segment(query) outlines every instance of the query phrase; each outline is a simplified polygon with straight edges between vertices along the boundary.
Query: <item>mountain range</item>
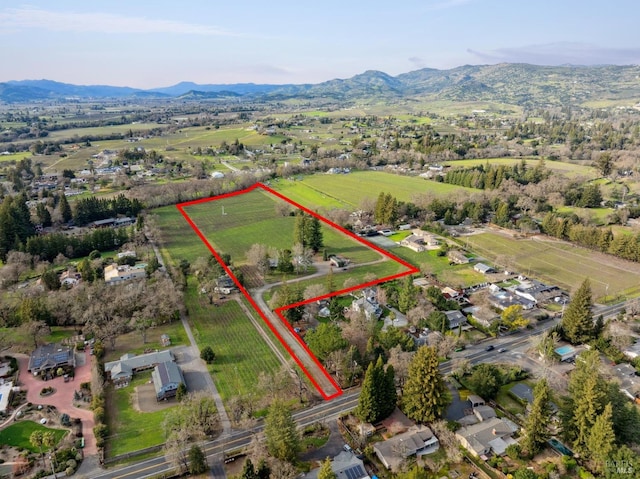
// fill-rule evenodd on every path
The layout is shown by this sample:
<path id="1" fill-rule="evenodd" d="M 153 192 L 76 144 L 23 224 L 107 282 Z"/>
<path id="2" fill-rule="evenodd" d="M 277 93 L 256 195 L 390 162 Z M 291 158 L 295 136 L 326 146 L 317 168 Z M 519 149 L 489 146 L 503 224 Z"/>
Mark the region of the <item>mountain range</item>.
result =
<path id="1" fill-rule="evenodd" d="M 495 65 L 468 65 L 446 70 L 426 68 L 394 76 L 378 71 L 367 71 L 347 79 L 336 79 L 316 84 L 281 85 L 244 83 L 232 84 L 201 84 L 182 82 L 172 86 L 147 90 L 103 85 L 82 86 L 46 80 L 28 80 L 0 83 L 0 101 L 8 103 L 54 100 L 78 99 L 89 100 L 137 98 L 180 99 L 185 101 L 227 98 L 245 98 L 253 100 L 322 99 L 345 102 L 371 99 L 386 100 L 414 99 L 460 101 L 485 101 L 524 106 L 577 105 L 588 101 L 605 100 L 623 100 L 635 103 L 640 102 L 640 66 L 539 66 L 527 64 L 499 64 Z"/>

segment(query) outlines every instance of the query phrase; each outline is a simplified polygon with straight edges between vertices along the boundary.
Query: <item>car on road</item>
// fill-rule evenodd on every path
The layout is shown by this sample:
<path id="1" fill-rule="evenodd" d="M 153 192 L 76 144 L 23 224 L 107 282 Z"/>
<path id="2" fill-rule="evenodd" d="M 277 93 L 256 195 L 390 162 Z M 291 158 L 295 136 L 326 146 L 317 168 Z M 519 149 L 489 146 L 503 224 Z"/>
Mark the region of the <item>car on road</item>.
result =
<path id="1" fill-rule="evenodd" d="M 494 350 L 494 346 L 492 345 L 490 345 L 486 347 L 485 350 L 486 351 L 490 351 Z"/>
<path id="2" fill-rule="evenodd" d="M 505 348 L 501 348 L 497 351 L 500 353 L 503 353 L 507 351 L 507 349 Z"/>

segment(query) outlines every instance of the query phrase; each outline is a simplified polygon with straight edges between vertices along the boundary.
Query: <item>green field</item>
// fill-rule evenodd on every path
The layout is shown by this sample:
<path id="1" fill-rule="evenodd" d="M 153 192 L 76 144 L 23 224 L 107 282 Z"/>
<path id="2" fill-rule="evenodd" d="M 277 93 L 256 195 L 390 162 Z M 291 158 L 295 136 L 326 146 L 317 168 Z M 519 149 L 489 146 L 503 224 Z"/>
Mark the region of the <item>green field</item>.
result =
<path id="1" fill-rule="evenodd" d="M 399 201 L 412 201 L 415 195 L 429 193 L 439 196 L 463 191 L 467 193 L 480 192 L 481 190 L 468 188 L 436 182 L 417 177 L 412 177 L 377 171 L 357 171 L 344 175 L 317 174 L 303 177 L 301 181 L 282 180 L 274 185 L 275 189 L 297 202 L 307 207 L 313 208 L 318 207 L 331 208 L 335 207 L 346 208 L 358 208 L 364 198 L 376 199 L 381 192 L 392 193 Z"/>
<path id="2" fill-rule="evenodd" d="M 570 175 L 581 175 L 590 178 L 595 178 L 598 174 L 595 168 L 579 164 L 557 161 L 550 161 L 546 160 L 545 167 L 550 170 L 555 171 Z M 520 158 L 488 158 L 486 159 L 469 159 L 444 162 L 443 166 L 460 167 L 470 167 L 488 164 L 511 166 L 522 163 Z M 533 167 L 537 165 L 540 159 L 532 158 L 528 158 L 524 161 L 530 166 Z"/>
<path id="3" fill-rule="evenodd" d="M 110 434 L 108 440 L 108 456 L 112 457 L 129 452 L 164 443 L 165 439 L 162 426 L 167 410 L 151 412 L 138 412 L 133 405 L 133 398 L 134 388 L 148 382 L 151 378 L 151 371 L 136 374 L 127 387 L 116 389 L 112 387 L 107 388 L 109 414 L 107 415 Z"/>
<path id="4" fill-rule="evenodd" d="M 295 216 L 283 216 L 276 212 L 276 206 L 284 201 L 259 189 L 248 193 L 190 206 L 185 211 L 218 252 L 229 253 L 236 265 L 246 262 L 246 254 L 253 244 L 260 243 L 279 249 L 292 248 Z M 353 263 L 363 263 L 377 260 L 381 256 L 373 250 L 331 227 L 322 223 L 324 244 L 329 253 L 346 256 Z M 223 206 L 225 214 L 222 213 Z"/>
<path id="5" fill-rule="evenodd" d="M 256 392 L 256 382 L 260 372 L 273 373 L 282 365 L 236 301 L 227 301 L 216 307 L 212 307 L 204 297 L 197 294 L 197 288 L 190 285 L 185 294 L 185 301 L 189 310 L 189 319 L 195 339 L 200 348 L 209 345 L 216 354 L 216 359 L 209 368 L 218 390 L 223 400 Z M 258 321 L 263 321 L 256 312 L 254 316 Z M 275 343 L 279 342 L 273 337 Z"/>
<path id="6" fill-rule="evenodd" d="M 30 435 L 35 431 L 39 431 L 46 432 L 50 431 L 54 433 L 56 444 L 68 433 L 68 430 L 48 428 L 35 422 L 26 420 L 13 423 L 8 427 L 0 431 L 0 444 L 18 448 L 26 449 L 35 453 L 39 453 L 40 449 L 31 445 L 30 440 Z M 47 451 L 49 448 L 43 447 L 43 451 Z"/>
<path id="7" fill-rule="evenodd" d="M 523 239 L 517 240 L 502 234 L 489 232 L 465 237 L 465 241 L 476 251 L 491 260 L 500 255 L 513 256 L 520 272 L 560 286 L 574 292 L 585 278 L 590 278 L 594 299 L 603 298 L 608 291 L 609 296 L 617 294 L 627 297 L 639 296 L 640 287 L 638 283 L 639 265 L 595 253 L 590 250 L 559 241 L 538 241 L 531 239 Z"/>

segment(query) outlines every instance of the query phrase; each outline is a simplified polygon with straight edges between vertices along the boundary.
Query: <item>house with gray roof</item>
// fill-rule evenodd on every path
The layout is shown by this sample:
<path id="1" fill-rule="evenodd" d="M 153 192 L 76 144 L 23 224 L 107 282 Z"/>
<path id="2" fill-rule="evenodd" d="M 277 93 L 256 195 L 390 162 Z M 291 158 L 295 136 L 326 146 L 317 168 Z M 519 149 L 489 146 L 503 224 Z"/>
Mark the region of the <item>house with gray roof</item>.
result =
<path id="1" fill-rule="evenodd" d="M 455 434 L 460 443 L 472 454 L 477 457 L 483 458 L 490 454 L 501 455 L 505 454 L 506 449 L 509 445 L 517 443 L 512 437 L 519 427 L 514 423 L 506 419 L 495 417 L 490 419 L 458 429 Z"/>
<path id="2" fill-rule="evenodd" d="M 161 363 L 174 361 L 174 357 L 171 351 L 166 350 L 162 351 L 158 351 L 140 355 L 128 354 L 123 355 L 119 360 L 105 363 L 105 371 L 107 378 L 111 380 L 116 387 L 120 387 L 128 385 L 133 375 L 138 372 L 150 369 Z"/>
<path id="3" fill-rule="evenodd" d="M 376 455 L 388 470 L 398 471 L 402 463 L 409 457 L 415 455 L 419 456 L 436 452 L 439 448 L 439 443 L 438 439 L 428 427 L 423 425 L 413 426 L 405 432 L 383 441 L 374 444 L 373 448 Z"/>
<path id="4" fill-rule="evenodd" d="M 341 451 L 331 462 L 331 467 L 333 471 L 338 479 L 371 479 L 366 470 L 363 461 L 356 456 L 352 451 Z M 317 468 L 310 471 L 303 476 L 306 479 L 317 479 L 320 468 Z"/>
<path id="5" fill-rule="evenodd" d="M 29 360 L 28 371 L 35 374 L 45 373 L 49 371 L 55 371 L 59 368 L 75 368 L 75 357 L 74 348 L 57 343 L 52 343 L 41 345 L 32 352 Z"/>
<path id="6" fill-rule="evenodd" d="M 458 310 L 452 310 L 446 311 L 444 313 L 448 319 L 449 329 L 457 329 L 458 327 L 467 325 L 467 317 Z"/>
<path id="7" fill-rule="evenodd" d="M 184 378 L 181 370 L 175 362 L 171 361 L 167 361 L 156 365 L 152 373 L 152 378 L 156 394 L 157 401 L 164 400 L 174 397 L 180 384 L 185 384 Z"/>

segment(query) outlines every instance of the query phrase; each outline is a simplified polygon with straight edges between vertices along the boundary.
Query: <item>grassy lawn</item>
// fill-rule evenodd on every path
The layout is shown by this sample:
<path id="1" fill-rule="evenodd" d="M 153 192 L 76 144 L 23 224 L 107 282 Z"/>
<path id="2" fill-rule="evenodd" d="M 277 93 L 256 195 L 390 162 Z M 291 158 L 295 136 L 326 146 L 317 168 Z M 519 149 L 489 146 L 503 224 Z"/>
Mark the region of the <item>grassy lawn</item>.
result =
<path id="1" fill-rule="evenodd" d="M 593 251 L 566 243 L 551 241 L 537 241 L 530 239 L 517 240 L 497 233 L 488 232 L 464 238 L 473 249 L 492 260 L 499 255 L 513 256 L 520 272 L 558 285 L 571 291 L 575 290 L 585 278 L 591 278 L 591 285 L 594 299 L 604 296 L 608 285 L 610 295 L 617 293 L 627 296 L 635 296 L 640 294 L 640 287 L 637 280 L 640 268 L 637 264 L 623 261 L 593 252 Z"/>
<path id="2" fill-rule="evenodd" d="M 564 206 L 557 208 L 557 213 L 574 213 L 579 216 L 588 218 L 596 224 L 599 225 L 605 225 L 607 217 L 613 214 L 614 210 L 610 208 L 582 208 L 570 206 Z"/>
<path id="3" fill-rule="evenodd" d="M 129 386 L 118 389 L 111 387 L 107 388 L 108 417 L 110 434 L 108 442 L 108 456 L 114 456 L 156 445 L 164 443 L 164 438 L 162 423 L 168 409 L 154 412 L 139 412 L 134 409 L 132 398 L 135 387 L 147 383 L 151 378 L 151 371 L 135 374 Z"/>
<path id="4" fill-rule="evenodd" d="M 376 171 L 358 171 L 345 175 L 337 175 L 317 174 L 304 177 L 301 181 L 293 181 L 282 180 L 276 184 L 274 188 L 308 208 L 321 207 L 357 208 L 365 197 L 376 199 L 381 192 L 392 193 L 399 201 L 411 201 L 416 194 L 429 193 L 439 196 L 443 196 L 462 191 L 469 193 L 474 192 L 479 192 L 479 190 L 441 183 L 416 177 L 411 177 Z M 314 195 L 309 190 L 315 191 Z"/>
<path id="5" fill-rule="evenodd" d="M 558 161 L 547 161 L 545 163 L 545 167 L 550 170 L 564 173 L 570 176 L 581 175 L 589 178 L 593 178 L 598 174 L 594 167 L 571 163 Z M 470 167 L 487 164 L 511 166 L 522 163 L 520 158 L 490 158 L 486 159 L 469 159 L 444 162 L 442 165 L 454 167 Z M 533 167 L 540 161 L 540 158 L 526 158 L 527 165 Z"/>
<path id="6" fill-rule="evenodd" d="M 19 421 L 0 431 L 0 444 L 7 445 L 18 448 L 26 449 L 35 453 L 39 453 L 40 449 L 32 446 L 30 442 L 30 435 L 35 431 L 40 431 L 44 432 L 53 431 L 57 445 L 63 437 L 68 433 L 68 430 L 56 429 L 49 428 L 32 421 Z M 47 451 L 49 448 L 43 447 L 43 451 Z"/>
<path id="7" fill-rule="evenodd" d="M 525 407 L 521 403 L 516 400 L 509 394 L 509 390 L 517 383 L 510 383 L 500 387 L 500 389 L 496 398 L 496 402 L 502 406 L 507 411 L 514 415 L 523 414 L 525 411 Z"/>
<path id="8" fill-rule="evenodd" d="M 161 343 L 160 338 L 162 334 L 167 334 L 171 340 L 171 347 L 190 344 L 185 331 L 180 321 L 174 321 L 174 322 L 147 329 L 146 337 L 147 341 L 143 343 L 142 334 L 138 331 L 134 331 L 118 336 L 115 350 L 108 350 L 105 357 L 105 361 L 111 361 L 119 359 L 123 354 L 128 353 L 141 354 L 147 349 L 156 349 L 160 350 L 165 348 Z"/>
<path id="9" fill-rule="evenodd" d="M 195 285 L 190 285 L 185 294 L 185 299 L 189 309 L 189 319 L 198 347 L 211 346 L 216 355 L 215 362 L 209 366 L 209 370 L 224 401 L 233 397 L 243 395 L 254 391 L 259 373 L 263 371 L 267 373 L 275 372 L 280 366 L 280 362 L 242 310 L 236 301 L 227 301 L 216 307 L 209 305 L 206 299 L 198 295 Z M 263 321 L 256 312 L 254 316 L 258 321 Z"/>

